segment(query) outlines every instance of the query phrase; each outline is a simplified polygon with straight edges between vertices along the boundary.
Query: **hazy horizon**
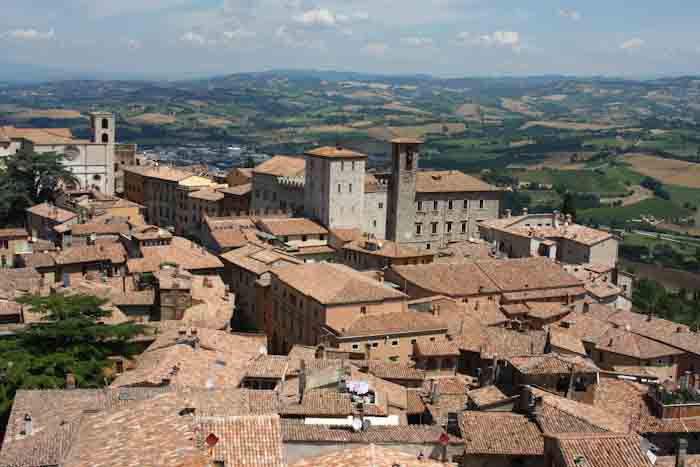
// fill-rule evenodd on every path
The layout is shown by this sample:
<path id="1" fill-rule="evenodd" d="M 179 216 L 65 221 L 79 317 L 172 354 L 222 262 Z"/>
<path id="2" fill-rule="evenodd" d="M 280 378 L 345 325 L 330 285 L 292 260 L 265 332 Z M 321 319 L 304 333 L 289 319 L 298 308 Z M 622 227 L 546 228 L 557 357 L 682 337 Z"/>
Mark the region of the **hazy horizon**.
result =
<path id="1" fill-rule="evenodd" d="M 201 77 L 279 69 L 315 69 L 390 74 L 429 74 L 440 77 L 540 76 L 545 75 L 633 77 L 677 76 L 700 74 L 700 34 L 694 20 L 700 16 L 700 3 L 663 4 L 646 0 L 624 5 L 597 0 L 541 1 L 526 6 L 516 0 L 404 0 L 400 2 L 384 0 L 104 0 L 5 0 L 0 25 L 0 37 L 4 51 L 3 61 L 75 73 L 124 74 L 162 78 Z"/>

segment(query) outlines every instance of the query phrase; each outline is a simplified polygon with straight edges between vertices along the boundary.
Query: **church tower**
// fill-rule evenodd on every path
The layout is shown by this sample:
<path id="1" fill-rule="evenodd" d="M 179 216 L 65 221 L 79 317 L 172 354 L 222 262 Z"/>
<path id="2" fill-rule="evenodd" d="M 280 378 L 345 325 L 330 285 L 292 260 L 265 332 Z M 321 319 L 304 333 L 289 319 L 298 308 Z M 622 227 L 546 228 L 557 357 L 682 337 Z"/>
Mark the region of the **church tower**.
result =
<path id="1" fill-rule="evenodd" d="M 92 140 L 93 143 L 104 144 L 115 144 L 115 117 L 113 113 L 105 112 L 93 112 L 88 115 L 90 115 L 91 127 L 93 135 Z"/>
<path id="2" fill-rule="evenodd" d="M 407 138 L 391 140 L 392 148 L 392 176 L 390 184 L 389 201 L 387 216 L 387 238 L 398 243 L 405 243 L 414 241 L 414 236 L 416 182 L 416 175 L 419 163 L 419 150 L 422 140 Z"/>

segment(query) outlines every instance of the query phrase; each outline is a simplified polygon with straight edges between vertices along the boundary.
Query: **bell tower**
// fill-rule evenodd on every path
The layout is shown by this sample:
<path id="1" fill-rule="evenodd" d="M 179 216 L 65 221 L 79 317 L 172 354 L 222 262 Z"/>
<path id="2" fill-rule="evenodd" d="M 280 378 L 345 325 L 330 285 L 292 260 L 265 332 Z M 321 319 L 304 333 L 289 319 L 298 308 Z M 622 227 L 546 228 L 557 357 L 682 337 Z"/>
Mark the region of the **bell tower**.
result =
<path id="1" fill-rule="evenodd" d="M 113 113 L 105 112 L 93 112 L 89 114 L 90 116 L 92 135 L 92 142 L 100 144 L 115 144 L 115 117 Z"/>
<path id="2" fill-rule="evenodd" d="M 387 216 L 387 238 L 398 243 L 405 243 L 414 241 L 414 222 L 416 209 L 415 205 L 416 185 L 416 175 L 419 164 L 419 151 L 422 140 L 410 138 L 399 138 L 391 141 L 392 147 L 392 176 L 390 184 L 389 201 Z"/>

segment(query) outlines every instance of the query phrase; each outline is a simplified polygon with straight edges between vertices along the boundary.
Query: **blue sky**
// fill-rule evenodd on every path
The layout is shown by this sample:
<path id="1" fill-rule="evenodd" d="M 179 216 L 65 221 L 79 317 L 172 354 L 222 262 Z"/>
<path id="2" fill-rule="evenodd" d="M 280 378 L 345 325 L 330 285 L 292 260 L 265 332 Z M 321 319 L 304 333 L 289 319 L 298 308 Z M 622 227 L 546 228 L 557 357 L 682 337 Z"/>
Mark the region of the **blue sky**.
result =
<path id="1" fill-rule="evenodd" d="M 283 68 L 307 68 L 390 73 L 429 73 L 442 76 L 529 75 L 552 73 L 575 75 L 643 76 L 700 73 L 700 2 L 685 0 L 663 2 L 647 0 L 566 0 L 243 0 L 2 0 L 0 19 L 0 60 L 71 70 L 138 73 L 162 76 L 205 75 Z"/>

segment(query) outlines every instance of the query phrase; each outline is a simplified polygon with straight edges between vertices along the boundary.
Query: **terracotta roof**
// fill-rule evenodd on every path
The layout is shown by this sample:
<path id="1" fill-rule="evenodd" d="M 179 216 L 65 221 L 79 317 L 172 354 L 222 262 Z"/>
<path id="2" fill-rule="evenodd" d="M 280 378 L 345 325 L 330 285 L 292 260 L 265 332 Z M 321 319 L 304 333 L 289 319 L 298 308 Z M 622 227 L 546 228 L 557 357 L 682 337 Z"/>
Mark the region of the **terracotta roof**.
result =
<path id="1" fill-rule="evenodd" d="M 457 356 L 460 354 L 458 345 L 452 341 L 434 341 L 432 342 L 420 342 L 416 344 L 416 356 Z"/>
<path id="2" fill-rule="evenodd" d="M 472 390 L 468 392 L 468 398 L 478 407 L 485 407 L 509 398 L 498 387 L 491 385 L 481 388 Z"/>
<path id="3" fill-rule="evenodd" d="M 282 282 L 322 304 L 327 305 L 350 303 L 372 302 L 406 298 L 404 294 L 390 288 L 384 284 L 371 279 L 349 267 L 340 264 L 322 263 L 308 263 L 292 267 L 275 267 L 272 272 Z"/>
<path id="4" fill-rule="evenodd" d="M 462 172 L 455 170 L 448 171 L 418 171 L 416 174 L 416 193 L 452 193 L 467 192 L 500 191 L 502 190 L 485 182 L 475 177 L 467 175 Z"/>
<path id="5" fill-rule="evenodd" d="M 500 289 L 504 292 L 531 291 L 542 289 L 552 289 L 574 287 L 579 287 L 583 285 L 581 281 L 569 274 L 560 266 L 547 258 L 539 257 L 485 261 L 479 261 L 475 263 L 487 277 Z"/>
<path id="6" fill-rule="evenodd" d="M 135 173 L 145 177 L 150 178 L 173 182 L 179 182 L 185 179 L 194 176 L 192 172 L 182 168 L 167 166 L 125 166 L 121 169 L 125 172 Z"/>
<path id="7" fill-rule="evenodd" d="M 544 433 L 575 433 L 611 431 L 621 433 L 628 433 L 628 426 L 620 418 L 609 412 L 594 406 L 556 395 L 533 387 L 533 396 L 542 398 L 542 411 L 537 417 L 537 421 Z"/>
<path id="8" fill-rule="evenodd" d="M 446 247 L 438 250 L 435 262 L 446 263 L 471 262 L 475 260 L 480 260 L 492 258 L 491 251 L 491 246 L 483 241 L 475 242 L 463 241 L 448 244 Z"/>
<path id="9" fill-rule="evenodd" d="M 397 138 L 393 139 L 389 142 L 399 144 L 423 144 L 424 140 L 417 138 L 412 138 L 405 137 L 401 138 Z"/>
<path id="10" fill-rule="evenodd" d="M 21 257 L 21 261 L 24 267 L 33 268 L 47 268 L 55 266 L 55 259 L 51 254 L 47 253 L 35 252 L 35 253 L 23 255 Z"/>
<path id="11" fill-rule="evenodd" d="M 28 267 L 24 268 L 0 268 L 0 297 L 14 299 L 17 292 L 30 292 L 35 293 L 39 291 L 41 285 L 42 279 L 41 275 L 33 268 Z"/>
<path id="12" fill-rule="evenodd" d="M 290 467 L 316 467 L 320 466 L 335 467 L 389 467 L 395 465 L 399 465 L 403 467 L 444 467 L 443 463 L 427 459 L 423 460 L 419 460 L 415 454 L 408 454 L 400 450 L 392 448 L 386 448 L 372 444 L 366 447 L 340 450 L 322 455 L 301 460 L 290 465 Z"/>
<path id="13" fill-rule="evenodd" d="M 437 263 L 423 265 L 393 266 L 392 270 L 401 278 L 423 289 L 439 295 L 454 296 L 458 297 L 492 293 L 496 293 L 499 291 L 494 282 L 474 263 L 457 263 L 453 264 Z M 463 278 L 469 277 L 468 281 Z"/>
<path id="14" fill-rule="evenodd" d="M 28 212 L 34 215 L 52 220 L 57 223 L 63 223 L 75 218 L 77 214 L 57 207 L 48 203 L 42 203 L 27 209 Z"/>
<path id="15" fill-rule="evenodd" d="M 21 314 L 22 309 L 22 305 L 14 301 L 0 300 L 0 316 L 4 315 L 8 316 L 17 315 Z"/>
<path id="16" fill-rule="evenodd" d="M 472 330 L 465 326 L 466 331 L 463 336 L 460 348 L 468 351 L 480 352 L 482 358 L 490 358 L 495 355 L 501 358 L 506 358 L 510 356 L 525 355 L 535 355 L 544 353 L 546 342 L 546 332 L 532 330 L 524 332 L 497 327 L 486 327 Z"/>
<path id="17" fill-rule="evenodd" d="M 173 330 L 159 334 L 155 342 L 142 354 L 135 359 L 136 368 L 121 374 L 112 382 L 112 387 L 160 385 L 164 383 L 177 386 L 206 388 L 233 388 L 238 386 L 244 374 L 248 361 L 259 355 L 261 347 L 258 338 L 238 335 L 211 329 L 197 328 L 197 334 L 189 337 L 180 335 L 178 330 Z M 194 344 L 195 340 L 199 342 L 199 349 Z"/>
<path id="18" fill-rule="evenodd" d="M 624 329 L 614 328 L 609 330 L 600 337 L 596 345 L 597 350 L 606 352 L 610 352 L 635 358 L 642 360 L 646 360 L 669 356 L 681 355 L 685 352 L 676 348 L 628 331 Z"/>
<path id="19" fill-rule="evenodd" d="M 527 313 L 528 317 L 543 320 L 555 318 L 560 318 L 572 312 L 572 308 L 563 304 L 554 302 L 525 302 L 529 310 Z"/>
<path id="20" fill-rule="evenodd" d="M 247 271 L 252 272 L 259 276 L 269 271 L 274 268 L 280 268 L 288 266 L 295 266 L 303 263 L 301 260 L 280 250 L 274 248 L 267 244 L 255 243 L 248 243 L 247 245 L 221 255 L 222 259 Z"/>
<path id="21" fill-rule="evenodd" d="M 423 380 L 425 377 L 425 372 L 404 364 L 387 362 L 380 360 L 364 360 L 362 361 L 350 361 L 350 363 L 365 371 L 370 373 L 379 378 L 390 380 Z"/>
<path id="22" fill-rule="evenodd" d="M 111 234 L 116 235 L 129 233 L 131 227 L 126 223 L 110 223 L 106 224 L 96 223 L 89 223 L 85 224 L 75 224 L 71 226 L 71 233 L 75 236 L 84 236 L 94 234 L 106 235 Z"/>
<path id="23" fill-rule="evenodd" d="M 234 228 L 230 228 L 228 229 L 216 229 L 211 231 L 210 234 L 213 239 L 219 248 L 239 248 L 244 246 L 249 242 L 243 230 Z"/>
<path id="24" fill-rule="evenodd" d="M 544 452 L 544 441 L 536 423 L 524 415 L 505 412 L 490 412 L 468 411 L 462 413 L 460 417 L 460 427 L 464 437 L 465 455 L 538 456 L 542 456 Z"/>
<path id="25" fill-rule="evenodd" d="M 551 353 L 550 354 L 521 356 L 511 357 L 508 359 L 511 365 L 523 374 L 532 375 L 549 375 L 570 374 L 573 369 L 577 374 L 584 373 L 598 373 L 599 369 L 593 362 L 582 357 L 567 357 Z"/>
<path id="26" fill-rule="evenodd" d="M 38 145 L 55 145 L 83 143 L 88 141 L 74 139 L 70 128 L 19 128 L 8 126 L 0 128 L 7 138 L 14 139 L 26 139 Z"/>
<path id="27" fill-rule="evenodd" d="M 253 174 L 260 174 L 284 177 L 303 177 L 305 173 L 305 159 L 302 157 L 298 157 L 277 155 L 256 166 L 253 170 Z"/>
<path id="28" fill-rule="evenodd" d="M 362 236 L 362 230 L 358 228 L 336 228 L 331 230 L 331 234 L 337 238 L 342 242 L 348 242 L 360 239 Z"/>
<path id="29" fill-rule="evenodd" d="M 9 238 L 20 237 L 27 238 L 28 234 L 27 230 L 23 228 L 2 228 L 0 231 L 0 238 Z"/>
<path id="30" fill-rule="evenodd" d="M 601 377 L 596 387 L 596 393 L 594 403 L 595 407 L 607 413 L 616 418 L 629 427 L 638 425 L 641 419 L 652 418 L 650 410 L 647 403 L 646 395 L 648 391 L 648 386 L 630 381 L 606 377 Z"/>
<path id="31" fill-rule="evenodd" d="M 244 196 L 249 194 L 252 190 L 252 183 L 246 183 L 244 184 L 235 186 L 231 187 L 231 186 L 223 188 L 218 189 L 221 193 L 233 195 L 238 196 Z"/>
<path id="32" fill-rule="evenodd" d="M 350 337 L 367 336 L 402 333 L 412 333 L 429 331 L 444 332 L 447 328 L 447 324 L 443 321 L 429 313 L 406 311 L 401 312 L 383 313 L 372 313 L 360 316 L 353 321 L 347 329 L 334 330 L 342 337 Z"/>
<path id="33" fill-rule="evenodd" d="M 127 267 L 130 273 L 154 272 L 160 269 L 161 264 L 174 262 L 186 270 L 218 269 L 224 266 L 218 258 L 193 242 L 181 237 L 173 237 L 170 245 L 156 246 L 146 246 L 141 248 L 142 258 L 129 259 L 127 263 Z"/>
<path id="34" fill-rule="evenodd" d="M 225 196 L 217 190 L 209 188 L 205 188 L 194 192 L 188 193 L 188 197 L 194 199 L 209 201 L 213 202 L 222 200 Z"/>
<path id="35" fill-rule="evenodd" d="M 267 218 L 261 219 L 257 222 L 257 226 L 262 230 L 279 237 L 298 235 L 325 235 L 329 231 L 324 227 L 309 219 L 303 218 Z"/>
<path id="36" fill-rule="evenodd" d="M 402 245 L 388 240 L 373 240 L 361 239 L 345 244 L 342 248 L 354 251 L 369 255 L 390 258 L 434 257 L 435 253 L 431 251 L 406 245 Z"/>
<path id="37" fill-rule="evenodd" d="M 554 436 L 554 443 L 557 449 L 556 457 L 561 467 L 578 467 L 583 464 L 587 467 L 652 467 L 652 463 L 641 449 L 639 437 L 635 435 L 621 434 L 569 434 Z"/>
<path id="38" fill-rule="evenodd" d="M 284 467 L 280 419 L 278 415 L 258 415 L 254 416 L 208 417 L 198 419 L 197 428 L 197 443 L 200 448 L 208 451 L 212 460 L 222 462 L 227 466 L 276 467 Z M 217 437 L 219 441 L 209 450 L 205 439 L 212 434 Z"/>
<path id="39" fill-rule="evenodd" d="M 290 362 L 290 358 L 286 356 L 271 355 L 261 354 L 249 361 L 245 369 L 245 377 L 252 378 L 259 378 L 282 379 L 297 366 L 296 362 Z"/>
<path id="40" fill-rule="evenodd" d="M 371 426 L 366 430 L 355 432 L 349 429 L 335 428 L 323 425 L 308 425 L 289 419 L 282 419 L 282 430 L 283 442 L 288 443 L 331 442 L 354 444 L 367 444 L 371 443 L 380 444 L 420 444 L 433 445 L 438 441 L 443 430 L 439 427 L 432 425 Z M 449 444 L 461 444 L 461 439 L 450 435 Z"/>
<path id="41" fill-rule="evenodd" d="M 577 224 L 567 224 L 561 220 L 558 227 L 550 226 L 539 226 L 535 224 L 541 224 L 544 217 L 548 217 L 551 223 L 552 215 L 530 214 L 531 215 L 516 216 L 497 219 L 490 219 L 482 221 L 481 225 L 487 228 L 498 230 L 525 237 L 549 238 L 558 239 L 566 239 L 589 246 L 614 237 L 611 233 L 606 231 L 600 230 Z M 529 220 L 532 225 L 526 226 Z"/>
<path id="42" fill-rule="evenodd" d="M 110 243 L 108 244 L 92 245 L 68 247 L 56 254 L 55 258 L 57 265 L 62 265 L 97 262 L 109 261 L 113 264 L 123 264 L 126 260 L 126 252 L 123 246 L 119 243 Z"/>
<path id="43" fill-rule="evenodd" d="M 585 348 L 581 339 L 569 333 L 561 331 L 561 328 L 555 327 L 550 327 L 549 332 L 549 339 L 550 345 L 556 348 L 584 356 L 587 355 Z"/>
<path id="44" fill-rule="evenodd" d="M 139 241 L 151 240 L 168 239 L 172 238 L 173 236 L 170 232 L 157 226 L 149 225 L 139 225 L 137 226 L 132 226 L 131 236 Z"/>
<path id="45" fill-rule="evenodd" d="M 351 159 L 360 158 L 367 158 L 367 155 L 362 153 L 356 152 L 346 148 L 331 146 L 326 146 L 307 151 L 305 154 L 311 156 L 329 158 L 353 158 Z"/>
<path id="46" fill-rule="evenodd" d="M 352 415 L 359 415 L 360 413 L 349 393 L 339 393 L 332 390 L 321 389 L 305 390 L 301 404 L 295 398 L 285 401 L 279 408 L 280 415 L 295 416 L 336 417 L 346 417 Z M 370 416 L 387 416 L 385 408 L 372 404 L 364 404 L 364 414 Z"/>

